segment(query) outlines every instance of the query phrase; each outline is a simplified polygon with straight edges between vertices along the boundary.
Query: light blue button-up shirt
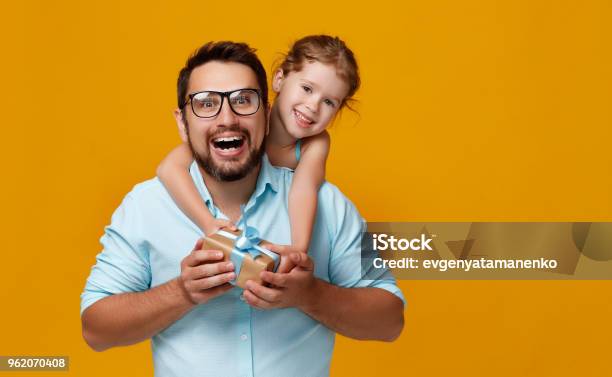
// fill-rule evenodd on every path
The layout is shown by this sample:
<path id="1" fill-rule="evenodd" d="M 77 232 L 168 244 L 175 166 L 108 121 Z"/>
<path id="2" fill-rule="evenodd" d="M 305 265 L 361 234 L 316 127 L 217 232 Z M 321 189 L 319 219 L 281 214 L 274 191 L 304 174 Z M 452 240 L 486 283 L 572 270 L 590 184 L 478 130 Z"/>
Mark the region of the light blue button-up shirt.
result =
<path id="1" fill-rule="evenodd" d="M 241 299 L 242 289 L 235 288 L 224 294 L 196 307 L 183 317 L 152 338 L 155 377 L 197 377 L 328 376 L 335 333 L 297 309 L 257 310 Z M 177 207 L 159 180 L 155 178 L 135 186 L 115 212 L 101 239 L 103 251 L 98 255 L 81 297 L 81 313 L 96 301 L 113 294 L 142 291 L 169 281 L 180 274 L 180 262 L 189 253 L 202 233 Z M 332 184 L 324 183 L 320 189 L 316 221 L 308 254 L 314 261 L 316 277 L 341 287 L 375 287 L 384 289 L 404 299 L 392 276 L 387 271 L 376 280 L 362 280 L 360 253 L 361 233 L 365 223 L 351 202 Z M 277 244 L 291 244 L 288 212 L 288 198 L 293 174 L 289 169 L 272 167 L 264 155 L 256 187 L 245 209 L 251 226 L 258 228 L 262 238 Z M 191 167 L 192 178 L 214 217 L 226 218 L 214 204 L 195 162 Z"/>

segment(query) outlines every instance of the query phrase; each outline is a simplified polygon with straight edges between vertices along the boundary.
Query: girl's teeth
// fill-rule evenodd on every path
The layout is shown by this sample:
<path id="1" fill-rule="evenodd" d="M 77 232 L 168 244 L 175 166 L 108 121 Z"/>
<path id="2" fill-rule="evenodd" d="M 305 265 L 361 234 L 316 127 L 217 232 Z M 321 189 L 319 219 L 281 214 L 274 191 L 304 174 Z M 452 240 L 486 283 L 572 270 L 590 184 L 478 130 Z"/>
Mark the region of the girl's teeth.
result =
<path id="1" fill-rule="evenodd" d="M 305 122 L 310 123 L 308 124 L 312 123 L 312 122 L 303 116 L 300 112 L 296 111 L 295 112 L 295 113 L 298 119 Z"/>

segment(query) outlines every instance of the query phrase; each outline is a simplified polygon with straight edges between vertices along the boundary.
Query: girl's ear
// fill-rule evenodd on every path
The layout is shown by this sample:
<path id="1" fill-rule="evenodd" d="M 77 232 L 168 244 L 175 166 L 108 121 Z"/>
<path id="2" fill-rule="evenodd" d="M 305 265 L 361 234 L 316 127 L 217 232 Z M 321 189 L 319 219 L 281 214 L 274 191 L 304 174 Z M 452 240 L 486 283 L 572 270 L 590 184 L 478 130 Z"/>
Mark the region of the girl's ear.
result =
<path id="1" fill-rule="evenodd" d="M 284 78 L 283 70 L 279 68 L 280 69 L 277 69 L 274 75 L 272 84 L 272 88 L 275 93 L 278 93 L 281 89 Z"/>
<path id="2" fill-rule="evenodd" d="M 187 142 L 188 138 L 187 137 L 188 130 L 183 118 L 183 115 L 181 109 L 176 108 L 173 112 L 173 113 L 181 139 L 183 142 Z"/>

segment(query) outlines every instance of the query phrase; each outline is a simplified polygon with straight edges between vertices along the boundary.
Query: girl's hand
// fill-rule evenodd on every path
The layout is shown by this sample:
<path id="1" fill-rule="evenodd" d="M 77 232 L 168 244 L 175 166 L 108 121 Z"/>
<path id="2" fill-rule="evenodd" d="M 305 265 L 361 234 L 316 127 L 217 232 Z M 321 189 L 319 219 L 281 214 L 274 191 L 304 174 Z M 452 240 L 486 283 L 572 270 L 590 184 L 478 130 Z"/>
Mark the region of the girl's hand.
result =
<path id="1" fill-rule="evenodd" d="M 270 250 L 280 255 L 281 258 L 279 266 L 276 272 L 279 273 L 287 273 L 293 269 L 296 265 L 289 256 L 293 253 L 303 253 L 303 251 L 296 248 L 292 245 L 280 245 L 268 243 L 263 243 L 261 246 Z"/>
<path id="2" fill-rule="evenodd" d="M 223 219 L 217 219 L 213 218 L 212 220 L 204 224 L 204 229 L 205 235 L 209 236 L 215 233 L 221 229 L 227 229 L 233 231 L 237 231 L 238 229 L 231 221 Z"/>

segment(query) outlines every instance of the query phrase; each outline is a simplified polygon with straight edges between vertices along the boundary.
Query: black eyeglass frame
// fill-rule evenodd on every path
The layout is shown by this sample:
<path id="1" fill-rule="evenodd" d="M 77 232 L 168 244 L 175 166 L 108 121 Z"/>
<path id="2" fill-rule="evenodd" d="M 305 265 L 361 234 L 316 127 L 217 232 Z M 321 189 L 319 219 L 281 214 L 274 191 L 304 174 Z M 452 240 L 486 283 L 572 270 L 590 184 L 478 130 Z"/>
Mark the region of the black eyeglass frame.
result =
<path id="1" fill-rule="evenodd" d="M 183 109 L 187 104 L 188 101 L 192 104 L 190 106 L 194 115 L 199 118 L 213 118 L 217 116 L 221 111 L 224 104 L 224 100 L 227 96 L 229 106 L 233 113 L 239 116 L 249 116 L 254 114 L 258 111 L 261 106 L 261 93 L 259 89 L 249 88 L 243 88 L 234 90 L 231 91 L 223 92 L 208 90 L 192 93 L 187 96 L 189 98 L 184 102 Z M 221 96 L 221 103 L 217 111 L 214 115 L 208 116 L 202 116 L 198 115 L 193 107 L 193 97 L 201 93 L 213 93 L 217 94 Z M 251 113 L 246 114 L 242 114 L 236 111 L 231 104 L 230 95 L 236 92 L 247 91 L 254 91 L 257 94 L 258 104 L 257 108 Z"/>

